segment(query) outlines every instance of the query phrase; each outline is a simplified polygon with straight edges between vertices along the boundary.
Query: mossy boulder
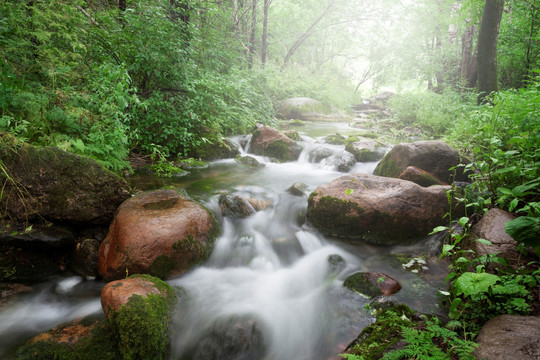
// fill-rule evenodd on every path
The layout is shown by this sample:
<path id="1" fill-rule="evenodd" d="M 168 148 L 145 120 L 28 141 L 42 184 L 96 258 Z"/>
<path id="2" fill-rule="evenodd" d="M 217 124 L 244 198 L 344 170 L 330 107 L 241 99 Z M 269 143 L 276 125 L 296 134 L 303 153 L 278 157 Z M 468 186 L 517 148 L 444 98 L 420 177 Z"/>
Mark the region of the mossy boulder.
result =
<path id="1" fill-rule="evenodd" d="M 283 162 L 297 160 L 300 155 L 302 148 L 294 141 L 282 133 L 275 129 L 270 127 L 260 125 L 254 132 L 251 138 L 249 147 L 249 151 L 257 155 L 261 155 L 271 157 Z"/>
<path id="2" fill-rule="evenodd" d="M 346 350 L 347 354 L 355 355 L 362 359 L 369 360 L 374 360 L 379 359 L 387 352 L 397 347 L 402 339 L 402 327 L 414 327 L 416 318 L 412 310 L 404 305 L 397 305 L 392 304 L 382 309 L 377 308 L 377 304 L 372 306 L 377 315 L 377 319 L 374 323 L 363 329 L 359 336 L 352 342 Z"/>
<path id="3" fill-rule="evenodd" d="M 219 199 L 219 204 L 222 215 L 227 217 L 234 218 L 245 218 L 250 216 L 256 213 L 256 211 L 249 201 L 249 200 L 239 195 L 229 194 L 222 194 Z"/>
<path id="4" fill-rule="evenodd" d="M 385 155 L 385 150 L 382 143 L 374 140 L 355 136 L 350 136 L 345 142 L 346 147 L 345 148 L 347 151 L 353 154 L 358 162 L 368 162 L 380 160 Z"/>
<path id="5" fill-rule="evenodd" d="M 276 116 L 281 119 L 298 119 L 306 121 L 339 121 L 348 119 L 348 116 L 334 107 L 311 98 L 305 97 L 299 97 L 295 98 L 291 98 L 284 100 L 279 103 L 279 109 Z"/>
<path id="6" fill-rule="evenodd" d="M 16 222 L 24 222 L 42 219 L 54 222 L 80 224 L 109 224 L 117 207 L 130 196 L 131 190 L 125 179 L 106 169 L 92 158 L 76 155 L 54 147 L 38 147 L 23 143 L 8 134 L 0 133 L 0 160 L 7 172 L 0 172 L 0 186 L 2 193 L 0 200 L 1 216 L 6 216 Z"/>
<path id="7" fill-rule="evenodd" d="M 168 328 L 177 298 L 174 290 L 166 283 L 157 278 L 146 275 L 135 275 L 123 280 L 114 281 L 108 284 L 103 288 L 101 298 L 102 306 L 111 326 L 112 331 L 118 341 L 118 347 L 124 359 L 167 359 L 168 351 Z"/>
<path id="8" fill-rule="evenodd" d="M 120 351 L 116 339 L 107 320 L 102 315 L 98 317 L 94 316 L 60 325 L 31 339 L 24 345 L 17 349 L 17 360 L 34 360 L 38 359 L 43 360 L 53 359 L 58 360 L 125 360 Z"/>
<path id="9" fill-rule="evenodd" d="M 407 181 L 364 174 L 346 175 L 319 187 L 308 198 L 307 220 L 323 233 L 332 236 L 354 239 L 363 239 L 370 242 L 388 245 L 409 243 L 426 235 L 436 226 L 445 224 L 444 217 L 448 210 L 447 190 L 450 186 L 435 186 L 424 188 L 414 183 Z"/>
<path id="10" fill-rule="evenodd" d="M 207 131 L 199 136 L 207 140 L 201 141 L 199 145 L 194 148 L 190 153 L 191 157 L 207 161 L 222 159 L 234 158 L 240 154 L 238 146 L 230 140 L 219 135 L 211 131 Z"/>
<path id="11" fill-rule="evenodd" d="M 123 203 L 119 208 L 110 227 L 109 232 L 99 248 L 98 265 L 99 274 L 106 279 L 112 280 L 123 278 L 127 274 L 149 274 L 162 278 L 168 278 L 182 274 L 203 261 L 209 256 L 216 238 L 220 232 L 220 226 L 213 214 L 200 204 L 186 198 L 174 190 L 170 189 L 163 189 L 139 194 Z"/>
<path id="12" fill-rule="evenodd" d="M 260 168 L 265 167 L 265 164 L 259 162 L 258 160 L 251 156 L 244 156 L 240 157 L 236 157 L 235 160 L 237 163 L 241 164 L 250 168 Z"/>
<path id="13" fill-rule="evenodd" d="M 463 168 L 456 168 L 455 171 L 450 169 L 460 164 L 465 162 L 456 150 L 444 142 L 439 140 L 433 141 L 421 141 L 410 143 L 398 144 L 387 153 L 374 170 L 373 174 L 381 176 L 398 178 L 407 167 L 412 166 L 423 170 L 431 174 L 438 179 L 449 184 L 454 181 L 467 181 L 468 177 L 463 172 Z"/>
<path id="14" fill-rule="evenodd" d="M 353 291 L 367 297 L 374 297 L 383 295 L 385 296 L 389 296 L 395 293 L 401 289 L 401 285 L 397 281 L 385 274 L 377 272 L 358 272 L 348 276 L 344 282 L 344 286 Z"/>
<path id="15" fill-rule="evenodd" d="M 329 144 L 340 145 L 344 145 L 347 138 L 337 133 L 335 134 L 329 135 L 325 137 L 325 142 Z"/>

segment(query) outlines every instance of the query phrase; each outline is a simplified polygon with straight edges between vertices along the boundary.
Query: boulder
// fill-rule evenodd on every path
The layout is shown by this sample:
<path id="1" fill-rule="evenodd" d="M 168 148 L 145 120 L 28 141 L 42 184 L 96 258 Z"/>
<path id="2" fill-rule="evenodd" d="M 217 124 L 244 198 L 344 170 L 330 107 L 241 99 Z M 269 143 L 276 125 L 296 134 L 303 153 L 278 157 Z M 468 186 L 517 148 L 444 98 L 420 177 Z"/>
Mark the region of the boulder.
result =
<path id="1" fill-rule="evenodd" d="M 305 184 L 301 182 L 296 182 L 298 183 L 294 183 L 288 190 L 289 193 L 295 196 L 297 196 L 301 197 L 305 195 L 305 191 L 307 190 L 308 186 Z"/>
<path id="2" fill-rule="evenodd" d="M 329 157 L 333 155 L 333 151 L 328 148 L 318 147 L 309 152 L 308 159 L 308 160 L 313 163 L 318 163 L 324 159 Z"/>
<path id="3" fill-rule="evenodd" d="M 4 181 L 4 175 L 0 175 L 3 186 L 2 191 L 3 195 L 0 199 L 0 208 L 11 218 L 20 222 L 30 221 L 41 218 L 54 222 L 81 224 L 109 224 L 117 207 L 130 196 L 130 188 L 125 179 L 106 169 L 92 158 L 77 155 L 52 147 L 38 147 L 25 144 L 6 134 L 0 134 L 0 163 L 4 164 L 9 177 Z"/>
<path id="4" fill-rule="evenodd" d="M 291 140 L 296 141 L 301 141 L 301 137 L 297 130 L 286 130 L 282 132 L 284 133 L 283 134 L 290 138 Z"/>
<path id="5" fill-rule="evenodd" d="M 353 168 L 356 163 L 356 161 L 355 156 L 351 153 L 347 151 L 343 151 L 338 160 L 336 167 L 337 171 L 344 172 L 348 172 Z"/>
<path id="6" fill-rule="evenodd" d="M 518 263 L 522 257 L 520 253 L 516 248 L 517 242 L 505 232 L 505 223 L 512 220 L 516 217 L 509 212 L 496 208 L 492 208 L 485 214 L 479 222 L 472 227 L 471 232 L 472 239 L 484 239 L 490 241 L 491 245 L 482 243 L 478 241 L 474 241 L 472 245 L 477 257 L 485 255 L 491 255 L 498 254 L 497 256 L 506 258 L 509 264 L 517 267 Z M 489 263 L 488 267 L 492 268 L 499 265 L 495 263 Z M 529 261 L 524 256 L 522 261 Z"/>
<path id="7" fill-rule="evenodd" d="M 209 130 L 201 135 L 200 138 L 204 138 L 208 140 L 195 147 L 190 153 L 190 156 L 197 159 L 201 159 L 207 161 L 222 159 L 234 158 L 240 154 L 240 152 L 237 144 L 226 138 L 220 136 L 215 131 Z"/>
<path id="8" fill-rule="evenodd" d="M 294 119 L 309 121 L 335 121 L 344 120 L 348 118 L 346 114 L 331 106 L 314 99 L 305 97 L 298 97 L 296 98 L 291 98 L 284 100 L 279 103 L 279 109 L 277 115 L 278 118 L 287 120 Z"/>
<path id="9" fill-rule="evenodd" d="M 329 135 L 325 137 L 325 142 L 329 144 L 340 145 L 344 145 L 346 140 L 347 139 L 343 136 L 337 133 L 335 134 Z"/>
<path id="10" fill-rule="evenodd" d="M 384 156 L 385 152 L 382 144 L 374 140 L 358 137 L 352 137 L 347 140 L 345 149 L 354 155 L 356 160 L 360 162 L 367 162 L 380 160 Z"/>
<path id="11" fill-rule="evenodd" d="M 310 196 L 308 200 L 307 219 L 321 232 L 328 235 L 354 239 L 358 238 L 375 243 L 388 245 L 395 244 L 409 243 L 420 237 L 427 235 L 434 227 L 445 224 L 443 217 L 448 211 L 447 191 L 450 186 L 434 186 L 425 188 L 411 182 L 403 180 L 376 176 L 359 173 L 338 178 L 325 185 L 319 186 Z"/>
<path id="12" fill-rule="evenodd" d="M 463 162 L 457 151 L 447 144 L 439 140 L 433 141 L 421 141 L 396 145 L 391 151 L 387 153 L 374 170 L 373 174 L 381 176 L 397 178 L 410 165 L 428 172 L 442 181 L 449 184 L 454 180 L 459 181 L 468 181 L 467 175 L 464 175 L 462 167 L 457 168 L 455 178 L 454 177 L 454 171 L 449 169 Z"/>
<path id="13" fill-rule="evenodd" d="M 65 262 L 64 253 L 59 251 L 43 252 L 45 251 L 31 251 L 14 247 L 0 246 L 0 281 L 19 282 L 28 283 L 33 282 L 44 281 L 48 276 L 65 270 Z"/>
<path id="14" fill-rule="evenodd" d="M 236 157 L 235 160 L 238 163 L 246 166 L 250 168 L 260 168 L 265 166 L 265 164 L 261 163 L 256 159 L 250 156 L 244 156 L 240 157 Z"/>
<path id="15" fill-rule="evenodd" d="M 280 161 L 290 161 L 297 160 L 300 155 L 302 149 L 298 144 L 277 130 L 267 126 L 259 126 L 252 135 L 250 142 L 249 148 L 251 152 L 257 155 L 269 156 L 277 159 Z"/>
<path id="16" fill-rule="evenodd" d="M 430 173 L 426 171 L 413 166 L 409 166 L 404 169 L 398 177 L 399 179 L 411 181 L 419 185 L 424 187 L 428 187 L 434 185 L 448 185 L 435 177 Z"/>
<path id="17" fill-rule="evenodd" d="M 97 266 L 100 243 L 95 239 L 87 238 L 77 242 L 72 258 L 72 266 L 76 272 L 86 278 L 94 278 L 98 276 L 98 270 Z"/>
<path id="18" fill-rule="evenodd" d="M 475 355 L 478 359 L 501 360 L 513 359 L 514 360 L 540 360 L 540 316 L 534 316 L 501 315 L 490 320 L 485 324 L 476 338 L 476 341 L 479 346 L 475 351 Z"/>
<path id="19" fill-rule="evenodd" d="M 234 218 L 245 218 L 250 216 L 256 213 L 256 211 L 249 201 L 250 200 L 246 199 L 238 195 L 229 194 L 220 196 L 219 201 L 220 208 L 222 215 L 227 217 Z"/>
<path id="20" fill-rule="evenodd" d="M 397 281 L 385 274 L 377 272 L 357 272 L 346 278 L 343 285 L 353 291 L 368 297 L 372 297 L 384 295 L 385 296 L 389 296 L 395 293 L 401 289 L 401 285 Z"/>
<path id="21" fill-rule="evenodd" d="M 166 359 L 168 346 L 168 329 L 172 314 L 177 298 L 174 290 L 166 283 L 156 278 L 146 275 L 136 275 L 129 278 L 108 283 L 102 290 L 101 299 L 102 307 L 108 319 L 113 333 L 118 338 L 118 346 L 125 359 Z"/>
<path id="22" fill-rule="evenodd" d="M 100 246 L 98 260 L 98 269 L 101 276 L 108 280 L 124 278 L 128 274 L 149 274 L 163 278 L 173 277 L 181 274 L 190 269 L 197 264 L 207 259 L 213 247 L 214 242 L 220 231 L 220 227 L 214 216 L 205 208 L 199 204 L 182 196 L 172 189 L 163 189 L 155 191 L 141 193 L 123 203 L 119 208 L 111 225 L 107 236 Z"/>
<path id="23" fill-rule="evenodd" d="M 98 318 L 94 316 L 60 325 L 50 330 L 40 334 L 31 339 L 24 345 L 17 350 L 17 359 L 70 359 L 74 358 L 79 359 L 109 359 L 114 360 L 119 359 L 123 359 L 109 325 L 106 319 Z"/>

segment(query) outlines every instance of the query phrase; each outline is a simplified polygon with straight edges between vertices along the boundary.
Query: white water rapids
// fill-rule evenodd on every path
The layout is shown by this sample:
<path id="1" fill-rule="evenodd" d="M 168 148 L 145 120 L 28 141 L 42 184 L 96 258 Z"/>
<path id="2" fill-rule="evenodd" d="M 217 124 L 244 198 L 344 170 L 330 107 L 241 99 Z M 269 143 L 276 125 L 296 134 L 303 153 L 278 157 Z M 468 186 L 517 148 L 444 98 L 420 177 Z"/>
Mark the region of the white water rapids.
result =
<path id="1" fill-rule="evenodd" d="M 222 225 L 222 234 L 217 240 L 212 254 L 207 262 L 181 277 L 169 281 L 170 285 L 183 287 L 186 294 L 178 303 L 179 312 L 173 323 L 170 359 L 241 359 L 268 360 L 335 359 L 372 319 L 364 306 L 370 301 L 342 287 L 344 278 L 356 271 L 385 271 L 404 285 L 415 275 L 393 270 L 387 264 L 384 256 L 392 252 L 405 251 L 409 248 L 379 248 L 358 242 L 352 243 L 326 238 L 304 221 L 308 197 L 293 196 L 286 190 L 295 182 L 307 184 L 307 195 L 318 187 L 344 174 L 334 170 L 334 159 L 344 150 L 343 146 L 329 145 L 320 140 L 303 136 L 303 151 L 298 161 L 279 164 L 263 157 L 251 155 L 266 166 L 252 170 L 231 160 L 218 161 L 188 177 L 171 179 L 167 184 L 183 188 L 195 199 L 203 203 L 218 216 Z M 0 359 L 13 350 L 13 346 L 36 334 L 73 319 L 101 311 L 99 303 L 99 290 L 104 284 L 98 281 L 83 281 L 78 277 L 51 279 L 15 303 L 0 308 Z M 232 193 L 265 201 L 271 205 L 247 219 L 222 218 L 219 214 L 218 197 L 223 193 Z M 404 286 L 397 299 L 424 311 L 436 304 L 435 288 L 420 295 L 422 299 L 414 299 L 416 294 L 407 291 Z M 308 161 L 308 152 L 319 146 L 330 148 L 336 155 L 315 164 Z M 144 190 L 161 187 L 164 182 L 141 178 L 135 185 Z M 350 172 L 372 173 L 376 163 L 358 163 Z M 337 254 L 345 261 L 339 266 L 331 265 L 328 258 Z"/>

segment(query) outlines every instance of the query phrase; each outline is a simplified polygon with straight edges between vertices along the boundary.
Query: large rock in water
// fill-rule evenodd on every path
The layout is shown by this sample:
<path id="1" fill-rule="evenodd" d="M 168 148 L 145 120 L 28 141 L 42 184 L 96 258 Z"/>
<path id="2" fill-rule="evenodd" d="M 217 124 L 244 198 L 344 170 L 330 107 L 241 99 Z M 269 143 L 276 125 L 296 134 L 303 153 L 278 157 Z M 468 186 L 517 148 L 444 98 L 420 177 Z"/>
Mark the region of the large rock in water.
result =
<path id="1" fill-rule="evenodd" d="M 214 216 L 202 206 L 179 195 L 176 191 L 169 189 L 142 193 L 124 202 L 119 208 L 111 225 L 107 236 L 100 246 L 98 258 L 98 268 L 100 275 L 106 279 L 118 279 L 123 278 L 128 274 L 149 274 L 162 278 L 166 278 L 182 274 L 200 262 L 206 260 L 212 250 L 215 239 L 219 233 L 220 227 Z"/>
<path id="2" fill-rule="evenodd" d="M 453 175 L 454 171 L 448 170 L 451 168 L 462 163 L 459 153 L 449 145 L 439 140 L 433 141 L 421 141 L 410 143 L 398 144 L 389 152 L 384 157 L 377 166 L 373 173 L 375 175 L 398 178 L 403 171 L 409 166 L 413 166 L 426 171 L 445 183 L 452 183 L 452 180 L 461 181 L 467 181 L 467 176 L 464 175 L 462 168 L 457 168 L 455 179 L 453 179 Z"/>
<path id="3" fill-rule="evenodd" d="M 22 222 L 40 217 L 53 222 L 84 224 L 109 224 L 117 207 L 130 196 L 130 188 L 125 179 L 106 169 L 90 157 L 80 156 L 52 147 L 37 147 L 20 142 L 10 135 L 0 133 L 0 161 L 6 168 L 9 177 L 0 171 L 0 182 L 3 187 L 0 199 L 0 208 L 5 209 L 9 217 Z"/>
<path id="4" fill-rule="evenodd" d="M 281 161 L 290 161 L 297 160 L 300 155 L 302 149 L 297 143 L 282 133 L 275 129 L 267 126 L 259 126 L 252 135 L 249 147 L 250 151 L 251 152 L 257 155 L 267 156 L 275 158 Z"/>
<path id="5" fill-rule="evenodd" d="M 354 174 L 341 177 L 317 188 L 310 196 L 308 201 L 307 218 L 313 225 L 323 233 L 328 235 L 354 239 L 359 238 L 375 243 L 389 245 L 393 244 L 408 243 L 419 237 L 426 235 L 435 227 L 445 223 L 443 217 L 448 210 L 448 204 L 446 192 L 450 186 L 435 186 L 424 188 L 414 183 L 403 180 L 363 174 Z"/>
<path id="6" fill-rule="evenodd" d="M 536 360 L 540 359 L 540 317 L 536 316 L 501 315 L 490 320 L 484 325 L 477 337 L 476 341 L 479 345 L 475 352 L 477 359 L 501 360 Z"/>
<path id="7" fill-rule="evenodd" d="M 137 275 L 129 278 L 108 283 L 102 290 L 101 300 L 102 306 L 111 326 L 112 331 L 118 340 L 118 346 L 124 359 L 167 359 L 168 337 L 168 331 L 173 309 L 177 298 L 173 289 L 165 282 L 147 275 Z"/>
<path id="8" fill-rule="evenodd" d="M 284 100 L 279 103 L 279 109 L 277 115 L 278 118 L 287 120 L 296 119 L 310 121 L 338 121 L 347 119 L 347 115 L 335 108 L 312 98 L 304 97 L 298 97 L 294 98 L 291 98 Z"/>

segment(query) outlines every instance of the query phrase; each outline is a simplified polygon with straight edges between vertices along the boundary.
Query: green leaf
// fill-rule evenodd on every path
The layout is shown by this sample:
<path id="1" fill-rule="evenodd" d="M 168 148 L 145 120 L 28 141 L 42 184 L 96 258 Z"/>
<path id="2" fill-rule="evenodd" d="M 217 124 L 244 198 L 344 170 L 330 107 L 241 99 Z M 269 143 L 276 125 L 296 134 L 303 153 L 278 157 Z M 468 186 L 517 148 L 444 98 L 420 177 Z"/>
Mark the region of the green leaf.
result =
<path id="1" fill-rule="evenodd" d="M 519 199 L 516 198 L 510 202 L 509 207 L 509 211 L 513 211 L 518 205 L 519 203 Z"/>
<path id="2" fill-rule="evenodd" d="M 353 193 L 354 191 L 354 189 L 350 188 L 346 190 L 345 193 L 349 195 Z"/>
<path id="3" fill-rule="evenodd" d="M 435 228 L 434 228 L 432 232 L 428 234 L 430 235 L 440 232 L 444 231 L 449 230 L 449 227 L 445 226 L 439 226 Z"/>
<path id="4" fill-rule="evenodd" d="M 485 239 L 479 238 L 480 239 L 476 239 L 476 241 L 482 244 L 488 245 L 492 245 L 492 241 L 491 243 L 490 241 Z"/>
<path id="5" fill-rule="evenodd" d="M 516 240 L 523 243 L 528 246 L 538 246 L 540 241 L 540 218 L 526 216 L 522 216 L 510 221 L 505 224 L 505 229 L 506 233 Z"/>
<path id="6" fill-rule="evenodd" d="M 467 296 L 475 295 L 487 292 L 491 286 L 495 284 L 500 278 L 496 275 L 487 273 L 478 273 L 466 272 L 459 277 L 454 283 L 456 291 L 456 295 L 465 294 L 463 295 Z"/>

